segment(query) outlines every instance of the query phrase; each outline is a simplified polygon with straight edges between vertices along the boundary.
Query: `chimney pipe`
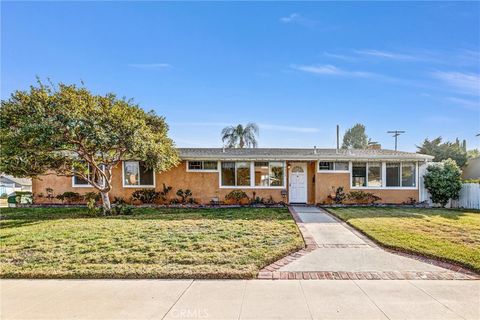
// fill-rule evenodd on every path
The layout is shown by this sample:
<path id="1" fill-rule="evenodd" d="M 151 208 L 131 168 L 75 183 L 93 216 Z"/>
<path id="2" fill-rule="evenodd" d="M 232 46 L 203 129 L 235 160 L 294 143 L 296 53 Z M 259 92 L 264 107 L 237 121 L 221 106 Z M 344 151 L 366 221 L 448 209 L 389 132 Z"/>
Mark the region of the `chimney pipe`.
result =
<path id="1" fill-rule="evenodd" d="M 317 150 L 316 146 L 314 146 L 314 149 L 313 153 L 316 154 L 317 154 Z"/>
<path id="2" fill-rule="evenodd" d="M 339 126 L 337 123 L 336 130 L 336 143 L 337 141 L 336 151 L 338 154 L 339 148 Z"/>

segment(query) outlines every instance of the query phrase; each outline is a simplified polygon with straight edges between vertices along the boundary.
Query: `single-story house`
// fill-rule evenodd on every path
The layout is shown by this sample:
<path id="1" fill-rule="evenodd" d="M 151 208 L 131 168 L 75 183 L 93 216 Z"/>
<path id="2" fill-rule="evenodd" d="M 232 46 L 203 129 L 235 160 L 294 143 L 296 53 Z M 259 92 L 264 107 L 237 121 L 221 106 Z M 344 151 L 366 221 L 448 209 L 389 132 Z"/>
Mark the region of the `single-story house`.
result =
<path id="1" fill-rule="evenodd" d="M 134 190 L 146 188 L 153 188 L 159 191 L 163 190 L 163 184 L 173 187 L 173 196 L 178 189 L 190 189 L 195 199 L 201 203 L 210 203 L 214 198 L 222 201 L 229 192 L 238 189 L 243 190 L 250 198 L 254 196 L 292 203 L 305 203 L 309 204 L 324 203 L 337 187 L 344 187 L 345 192 L 360 190 L 373 193 L 381 198 L 380 203 L 400 203 L 419 199 L 419 167 L 432 160 L 432 156 L 414 153 L 379 149 L 355 150 L 334 149 L 258 148 L 179 148 L 178 152 L 182 161 L 178 166 L 166 172 L 158 173 L 146 169 L 141 161 L 126 160 L 113 170 L 113 178 L 111 196 L 122 197 L 128 200 Z M 51 188 L 55 194 L 71 191 L 84 193 L 95 190 L 79 177 L 64 177 L 52 175 L 47 175 L 33 181 L 33 191 L 36 196 L 40 193 L 45 194 L 46 188 Z"/>
<path id="2" fill-rule="evenodd" d="M 0 176 L 0 195 L 9 195 L 14 192 L 19 191 L 32 192 L 32 179 L 28 178 L 19 178 L 8 175 L 2 173 Z"/>

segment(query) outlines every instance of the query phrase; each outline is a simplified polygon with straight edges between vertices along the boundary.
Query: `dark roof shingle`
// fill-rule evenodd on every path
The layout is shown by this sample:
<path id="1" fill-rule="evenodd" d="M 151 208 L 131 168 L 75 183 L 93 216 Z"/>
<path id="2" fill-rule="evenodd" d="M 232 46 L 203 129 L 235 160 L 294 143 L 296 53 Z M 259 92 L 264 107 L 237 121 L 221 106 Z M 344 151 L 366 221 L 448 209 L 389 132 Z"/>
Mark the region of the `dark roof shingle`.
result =
<path id="1" fill-rule="evenodd" d="M 393 160 L 397 159 L 420 160 L 432 160 L 432 156 L 415 153 L 381 149 L 367 149 L 363 150 L 357 149 L 322 149 L 280 148 L 224 148 L 179 148 L 178 150 L 181 158 L 186 160 L 203 159 L 216 159 L 220 160 L 235 159 L 247 159 L 294 160 L 327 160 L 331 159 L 338 160 L 344 159 L 348 160 L 355 159 L 378 159 Z"/>

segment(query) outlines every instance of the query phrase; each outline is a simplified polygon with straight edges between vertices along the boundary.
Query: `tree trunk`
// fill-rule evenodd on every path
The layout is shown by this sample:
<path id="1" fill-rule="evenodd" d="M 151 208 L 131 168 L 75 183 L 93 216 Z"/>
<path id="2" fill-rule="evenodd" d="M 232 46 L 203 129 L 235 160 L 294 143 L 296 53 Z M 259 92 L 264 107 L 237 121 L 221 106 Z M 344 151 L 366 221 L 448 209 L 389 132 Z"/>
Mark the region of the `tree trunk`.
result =
<path id="1" fill-rule="evenodd" d="M 109 197 L 108 191 L 106 192 L 101 192 L 101 195 L 103 206 L 104 215 L 109 214 L 111 211 L 111 205 Z"/>

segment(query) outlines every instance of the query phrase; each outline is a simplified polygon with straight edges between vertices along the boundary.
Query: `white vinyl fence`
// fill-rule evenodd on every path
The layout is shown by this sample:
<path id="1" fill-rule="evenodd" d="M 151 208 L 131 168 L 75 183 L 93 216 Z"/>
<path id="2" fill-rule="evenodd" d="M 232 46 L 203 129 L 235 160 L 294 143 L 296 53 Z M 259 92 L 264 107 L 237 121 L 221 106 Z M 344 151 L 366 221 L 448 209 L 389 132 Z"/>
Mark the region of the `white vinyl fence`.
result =
<path id="1" fill-rule="evenodd" d="M 460 192 L 459 200 L 454 200 L 449 203 L 446 207 L 457 208 L 480 209 L 480 184 L 476 183 L 464 183 Z M 423 177 L 426 171 L 427 165 L 423 165 L 419 167 L 419 174 L 420 202 L 427 201 L 430 206 L 437 206 L 430 200 L 430 195 L 426 189 L 424 183 Z"/>
<path id="2" fill-rule="evenodd" d="M 480 209 L 480 184 L 476 183 L 464 183 L 460 192 L 459 200 L 453 200 L 450 207 L 457 208 Z"/>

